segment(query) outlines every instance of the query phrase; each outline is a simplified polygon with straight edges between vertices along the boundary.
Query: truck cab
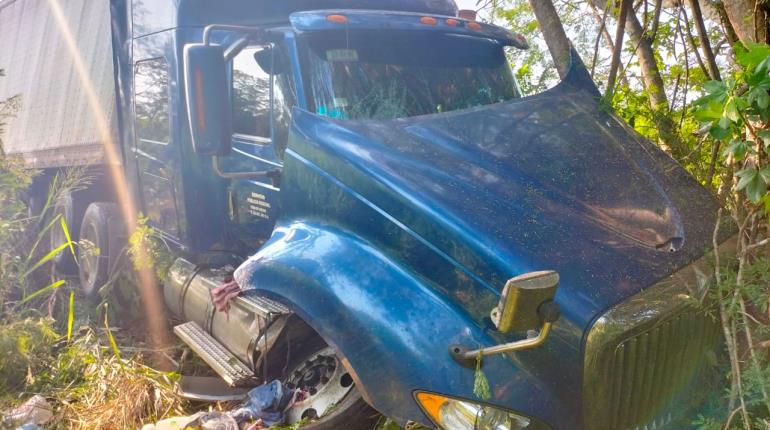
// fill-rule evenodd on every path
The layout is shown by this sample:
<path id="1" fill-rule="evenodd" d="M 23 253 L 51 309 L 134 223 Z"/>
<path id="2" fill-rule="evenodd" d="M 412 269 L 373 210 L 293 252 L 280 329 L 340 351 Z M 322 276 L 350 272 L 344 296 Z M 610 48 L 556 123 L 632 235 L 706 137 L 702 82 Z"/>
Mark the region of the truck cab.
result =
<path id="1" fill-rule="evenodd" d="M 714 372 L 703 357 L 718 348 L 716 328 L 704 314 L 705 265 L 718 206 L 709 193 L 670 158 L 601 106 L 599 93 L 576 53 L 568 77 L 546 93 L 523 97 L 512 74 L 505 50 L 526 48 L 526 41 L 508 30 L 458 16 L 453 0 L 281 1 L 246 0 L 113 3 L 113 30 L 124 168 L 136 201 L 176 258 L 163 290 L 167 308 L 184 321 L 174 331 L 233 386 L 278 380 L 309 395 L 286 413 L 290 423 L 310 419 L 312 428 L 368 428 L 380 413 L 403 425 L 417 423 L 443 429 L 604 429 L 681 428 L 697 401 L 688 395 Z M 241 291 L 225 315 L 212 301 L 212 290 L 233 282 Z M 479 389 L 481 374 L 486 375 L 488 390 Z"/>

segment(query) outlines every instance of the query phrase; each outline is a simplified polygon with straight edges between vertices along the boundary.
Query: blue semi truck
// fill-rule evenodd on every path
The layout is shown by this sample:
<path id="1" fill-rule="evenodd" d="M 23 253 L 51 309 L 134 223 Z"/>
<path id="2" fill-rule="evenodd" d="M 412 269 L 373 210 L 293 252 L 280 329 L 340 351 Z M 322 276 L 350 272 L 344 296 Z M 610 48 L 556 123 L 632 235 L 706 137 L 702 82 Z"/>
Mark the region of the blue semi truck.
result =
<path id="1" fill-rule="evenodd" d="M 57 256 L 57 270 L 79 274 L 83 293 L 94 294 L 115 270 L 122 240 L 115 171 L 129 184 L 130 201 L 144 213 L 175 259 L 162 290 L 166 311 L 180 320 L 174 331 L 232 387 L 248 387 L 274 379 L 306 391 L 308 397 L 286 411 L 290 424 L 304 420 L 311 429 L 368 429 L 382 414 L 407 427 L 416 423 L 443 429 L 617 430 L 683 428 L 692 420 L 715 372 L 709 358 L 720 350 L 717 326 L 704 312 L 710 279 L 706 255 L 716 242 L 729 246 L 729 231 L 712 240 L 718 204 L 682 167 L 601 105 L 597 89 L 574 51 L 571 70 L 561 83 L 544 93 L 522 97 L 505 55 L 508 49 L 526 49 L 526 41 L 508 30 L 459 16 L 454 0 L 179 0 L 172 2 L 133 0 L 7 0 L 0 2 L 0 99 L 18 93 L 25 102 L 4 139 L 4 150 L 43 172 L 26 197 L 34 212 L 53 174 L 68 166 L 84 166 L 102 176 L 91 188 L 65 197 L 58 204 L 78 243 L 90 243 L 101 252 Z M 229 282 L 241 290 L 226 313 L 215 310 L 210 291 Z M 478 366 L 489 381 L 489 391 L 474 389 Z"/>

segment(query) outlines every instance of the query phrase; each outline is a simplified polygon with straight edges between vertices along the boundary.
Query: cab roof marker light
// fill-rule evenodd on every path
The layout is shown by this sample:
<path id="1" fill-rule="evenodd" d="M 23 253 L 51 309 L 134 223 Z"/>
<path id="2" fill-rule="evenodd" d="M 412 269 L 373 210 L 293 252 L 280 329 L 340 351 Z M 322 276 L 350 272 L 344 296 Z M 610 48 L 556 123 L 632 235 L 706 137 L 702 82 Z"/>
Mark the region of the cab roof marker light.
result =
<path id="1" fill-rule="evenodd" d="M 466 27 L 473 30 L 478 31 L 482 30 L 482 26 L 477 22 L 473 21 L 467 23 Z"/>
<path id="2" fill-rule="evenodd" d="M 327 20 L 334 23 L 341 24 L 347 24 L 348 20 L 347 16 L 338 14 L 327 15 Z"/>
<path id="3" fill-rule="evenodd" d="M 420 18 L 420 22 L 423 24 L 428 25 L 437 25 L 438 21 L 436 18 L 431 17 L 427 16 L 424 16 Z"/>
<path id="4" fill-rule="evenodd" d="M 447 19 L 446 20 L 446 24 L 449 26 L 453 27 L 457 27 L 460 23 L 461 22 L 456 19 L 451 18 Z"/>

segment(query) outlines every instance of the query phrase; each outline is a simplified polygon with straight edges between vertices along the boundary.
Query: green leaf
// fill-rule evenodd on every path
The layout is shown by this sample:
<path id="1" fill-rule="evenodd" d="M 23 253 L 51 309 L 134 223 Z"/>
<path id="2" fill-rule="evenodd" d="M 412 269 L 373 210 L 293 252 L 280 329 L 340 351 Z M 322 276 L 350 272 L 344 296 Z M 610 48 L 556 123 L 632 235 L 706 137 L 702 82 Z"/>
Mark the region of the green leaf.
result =
<path id="1" fill-rule="evenodd" d="M 747 197 L 754 203 L 758 203 L 762 198 L 764 196 L 767 189 L 767 183 L 762 178 L 758 170 L 753 168 L 747 168 L 735 173 L 740 178 L 736 187 L 737 190 L 745 190 Z"/>
<path id="2" fill-rule="evenodd" d="M 739 64 L 747 69 L 754 69 L 770 55 L 770 46 L 762 44 L 750 43 L 747 50 L 742 49 L 736 50 L 736 56 Z"/>
<path id="3" fill-rule="evenodd" d="M 718 124 L 714 126 L 709 130 L 710 135 L 715 139 L 720 140 L 724 140 L 728 138 L 731 134 L 731 128 L 723 128 Z"/>
<path id="4" fill-rule="evenodd" d="M 759 87 L 754 87 L 756 88 L 751 89 L 747 96 L 749 103 L 755 103 L 761 109 L 766 109 L 770 104 L 770 95 L 768 95 L 767 90 L 763 89 Z"/>
<path id="5" fill-rule="evenodd" d="M 767 189 L 767 184 L 757 176 L 757 178 L 749 184 L 746 191 L 747 195 L 752 202 L 756 204 L 760 202 L 760 201 L 766 193 Z"/>
<path id="6" fill-rule="evenodd" d="M 751 168 L 746 168 L 736 173 L 736 176 L 739 177 L 739 181 L 736 187 L 737 190 L 742 190 L 748 186 L 750 182 L 754 181 L 758 175 L 758 170 Z"/>
<path id="7" fill-rule="evenodd" d="M 731 122 L 731 120 L 725 116 L 722 116 L 719 120 L 717 124 L 719 128 L 725 129 L 729 129 Z"/>
<path id="8" fill-rule="evenodd" d="M 74 317 L 74 304 L 75 292 L 71 291 L 69 299 L 69 308 L 67 324 L 67 338 L 68 342 L 71 340 L 72 336 Z"/>
<path id="9" fill-rule="evenodd" d="M 108 311 L 106 303 L 105 306 L 105 314 L 104 323 L 106 331 L 113 353 L 118 359 L 122 367 L 121 355 L 119 349 L 110 329 L 108 318 Z"/>
<path id="10" fill-rule="evenodd" d="M 761 75 L 766 75 L 770 66 L 770 57 L 767 57 L 759 63 L 754 70 L 756 74 Z"/>
<path id="11" fill-rule="evenodd" d="M 723 116 L 724 107 L 723 103 L 710 97 L 709 99 L 700 99 L 697 103 L 698 108 L 694 110 L 694 115 L 696 119 L 702 122 L 710 122 L 718 120 Z"/>
<path id="12" fill-rule="evenodd" d="M 736 98 L 732 97 L 726 102 L 724 109 L 724 117 L 726 117 L 732 121 L 737 122 L 740 120 L 740 116 L 738 110 Z"/>
<path id="13" fill-rule="evenodd" d="M 759 171 L 759 175 L 766 184 L 770 184 L 770 166 L 763 166 Z"/>
<path id="14" fill-rule="evenodd" d="M 737 161 L 743 160 L 746 154 L 746 153 L 750 152 L 750 143 L 739 139 L 737 139 L 730 142 L 730 143 L 724 151 L 723 154 L 726 157 L 733 154 Z"/>
<path id="15" fill-rule="evenodd" d="M 18 303 L 18 306 L 28 302 L 37 297 L 49 291 L 52 291 L 61 286 L 65 284 L 65 280 L 59 280 L 45 287 L 38 290 L 27 296 Z"/>
<path id="16" fill-rule="evenodd" d="M 28 269 L 21 277 L 25 277 L 38 268 L 55 257 L 55 256 L 68 247 L 68 243 L 64 243 L 51 251 L 35 263 L 32 268 Z"/>
<path id="17" fill-rule="evenodd" d="M 726 92 L 727 88 L 724 82 L 720 81 L 712 81 L 714 80 L 704 83 L 704 89 L 707 93 L 711 94 L 722 93 Z"/>
<path id="18" fill-rule="evenodd" d="M 60 225 L 63 232 L 66 238 L 67 242 L 66 242 L 70 249 L 73 258 L 76 258 L 76 256 L 73 244 L 70 233 L 65 220 L 64 217 L 60 217 Z"/>

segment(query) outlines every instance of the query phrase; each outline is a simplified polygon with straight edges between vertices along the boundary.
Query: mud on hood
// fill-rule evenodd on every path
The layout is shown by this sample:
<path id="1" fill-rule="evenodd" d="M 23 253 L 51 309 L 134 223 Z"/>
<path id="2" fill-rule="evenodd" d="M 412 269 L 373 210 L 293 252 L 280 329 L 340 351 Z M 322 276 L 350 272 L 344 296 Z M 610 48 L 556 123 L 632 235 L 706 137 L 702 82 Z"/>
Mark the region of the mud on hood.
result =
<path id="1" fill-rule="evenodd" d="M 587 318 L 599 311 L 642 289 L 702 254 L 708 248 L 717 206 L 712 197 L 674 161 L 601 106 L 598 92 L 579 61 L 562 83 L 543 94 L 498 104 L 448 113 L 388 121 L 332 121 L 299 111 L 298 129 L 312 127 L 316 148 L 362 173 L 354 186 L 355 190 L 495 288 L 502 288 L 506 279 L 529 270 L 556 269 L 562 274 L 561 294 L 569 294 L 573 317 Z M 337 168 L 332 164 L 324 167 L 334 175 Z"/>

